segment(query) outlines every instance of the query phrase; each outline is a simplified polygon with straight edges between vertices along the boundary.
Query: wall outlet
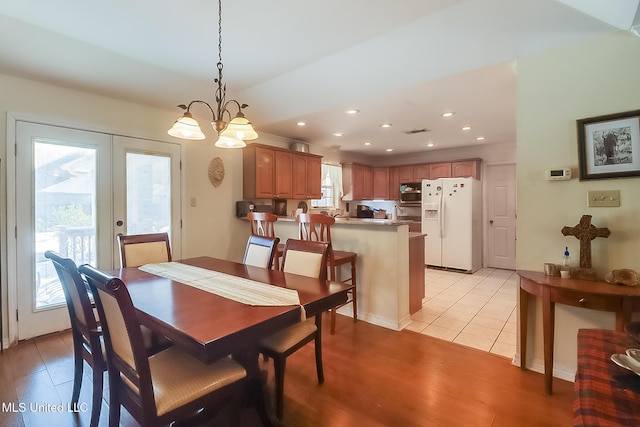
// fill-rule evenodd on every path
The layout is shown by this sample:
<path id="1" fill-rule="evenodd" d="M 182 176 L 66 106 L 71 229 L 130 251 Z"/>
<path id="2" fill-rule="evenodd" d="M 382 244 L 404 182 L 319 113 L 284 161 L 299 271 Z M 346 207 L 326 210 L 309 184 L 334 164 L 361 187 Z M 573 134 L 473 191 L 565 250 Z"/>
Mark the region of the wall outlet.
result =
<path id="1" fill-rule="evenodd" d="M 197 199 L 195 197 L 191 197 L 190 202 L 190 206 L 192 207 L 196 207 L 197 205 Z"/>
<path id="2" fill-rule="evenodd" d="M 620 190 L 604 190 L 602 191 L 588 191 L 588 207 L 620 207 Z"/>

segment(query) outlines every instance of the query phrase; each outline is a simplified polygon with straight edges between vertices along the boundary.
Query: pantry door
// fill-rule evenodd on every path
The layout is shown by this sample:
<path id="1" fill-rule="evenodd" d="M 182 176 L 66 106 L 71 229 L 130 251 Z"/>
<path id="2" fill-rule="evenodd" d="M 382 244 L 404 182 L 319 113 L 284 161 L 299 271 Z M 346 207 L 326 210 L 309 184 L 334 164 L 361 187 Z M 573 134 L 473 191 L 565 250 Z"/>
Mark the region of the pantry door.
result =
<path id="1" fill-rule="evenodd" d="M 79 265 L 86 263 L 105 269 L 119 267 L 116 244 L 116 233 L 129 233 L 129 216 L 136 214 L 136 219 L 132 221 L 140 232 L 168 231 L 175 243 L 180 241 L 180 214 L 179 151 L 173 143 L 167 151 L 164 143 L 112 136 L 108 134 L 20 121 L 16 121 L 14 198 L 9 198 L 15 205 L 15 257 L 8 261 L 8 278 L 16 283 L 16 317 L 9 322 L 17 327 L 17 339 L 25 339 L 69 328 L 69 321 L 63 292 L 52 263 L 44 257 L 45 251 L 52 250 L 72 259 Z M 153 225 L 146 228 L 140 224 L 145 222 Z M 137 151 L 133 148 L 136 141 L 140 143 Z"/>

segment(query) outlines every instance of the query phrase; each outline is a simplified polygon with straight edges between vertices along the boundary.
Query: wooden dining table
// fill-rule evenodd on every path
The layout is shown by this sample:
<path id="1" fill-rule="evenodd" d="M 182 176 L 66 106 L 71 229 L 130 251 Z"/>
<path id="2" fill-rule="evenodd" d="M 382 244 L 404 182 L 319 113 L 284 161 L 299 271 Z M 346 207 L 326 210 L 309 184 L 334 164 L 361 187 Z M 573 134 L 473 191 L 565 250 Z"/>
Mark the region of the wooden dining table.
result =
<path id="1" fill-rule="evenodd" d="M 153 331 L 166 337 L 186 351 L 206 363 L 210 363 L 230 354 L 246 368 L 249 381 L 253 382 L 251 389 L 255 390 L 256 405 L 265 423 L 275 425 L 279 423 L 272 410 L 266 406 L 263 395 L 264 381 L 258 365 L 258 344 L 261 339 L 301 320 L 301 306 L 305 309 L 307 317 L 318 315 L 345 302 L 350 285 L 282 272 L 209 257 L 197 257 L 178 262 L 230 275 L 297 291 L 301 305 L 276 306 L 253 306 L 234 301 L 204 290 L 145 272 L 136 267 L 111 270 L 106 273 L 120 278 L 126 284 L 142 324 Z"/>

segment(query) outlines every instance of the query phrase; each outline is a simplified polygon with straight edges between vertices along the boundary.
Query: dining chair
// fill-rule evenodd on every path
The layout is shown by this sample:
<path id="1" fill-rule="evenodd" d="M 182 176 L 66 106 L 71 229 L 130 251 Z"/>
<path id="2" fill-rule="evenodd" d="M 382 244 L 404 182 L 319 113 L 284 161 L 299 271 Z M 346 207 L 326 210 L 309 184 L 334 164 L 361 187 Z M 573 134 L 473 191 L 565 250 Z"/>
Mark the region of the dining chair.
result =
<path id="1" fill-rule="evenodd" d="M 280 420 L 283 415 L 284 385 L 284 374 L 287 357 L 295 352 L 311 341 L 315 341 L 315 352 L 317 376 L 320 384 L 324 382 L 321 341 L 321 313 L 313 317 L 288 327 L 263 339 L 260 343 L 260 352 L 274 360 L 274 367 L 276 395 L 276 415 Z M 327 272 L 326 265 L 329 247 L 328 243 L 288 239 L 285 245 L 282 264 L 282 271 L 310 277 L 316 277 L 326 282 Z"/>
<path id="2" fill-rule="evenodd" d="M 52 261 L 63 289 L 70 320 L 73 340 L 74 362 L 74 376 L 71 403 L 73 407 L 77 406 L 82 382 L 84 361 L 92 368 L 92 384 L 93 393 L 90 426 L 98 425 L 102 405 L 103 387 L 103 375 L 107 368 L 103 352 L 102 331 L 94 313 L 94 306 L 89 295 L 87 284 L 79 272 L 73 260 L 66 258 L 51 250 L 45 252 L 44 257 Z"/>
<path id="3" fill-rule="evenodd" d="M 349 297 L 347 301 L 331 310 L 330 333 L 335 334 L 335 328 L 336 310 L 341 307 L 351 302 L 353 309 L 353 320 L 357 321 L 357 288 L 356 269 L 357 253 L 353 252 L 334 250 L 331 238 L 331 227 L 335 222 L 335 218 L 326 215 L 302 213 L 297 215 L 296 219 L 299 224 L 299 239 L 306 240 L 326 242 L 330 244 L 328 259 L 328 266 L 330 273 L 329 279 L 332 281 L 336 280 L 338 269 L 343 265 L 350 264 L 351 274 L 349 278 L 342 280 L 343 284 L 348 282 L 353 286 L 349 293 Z"/>
<path id="4" fill-rule="evenodd" d="M 210 364 L 205 364 L 179 348 L 175 346 L 148 357 L 142 344 L 141 325 L 126 286 L 118 277 L 110 276 L 86 264 L 79 267 L 79 271 L 86 277 L 94 296 L 102 324 L 109 377 L 109 426 L 119 426 L 121 406 L 125 407 L 135 420 L 143 426 L 165 425 L 179 420 L 188 425 L 188 420 L 203 408 L 209 411 L 220 409 L 226 405 L 231 408 L 243 398 L 239 395 L 244 392 L 246 372 L 244 368 L 228 356 Z"/>
<path id="5" fill-rule="evenodd" d="M 243 259 L 243 264 L 255 266 L 270 269 L 272 268 L 275 255 L 276 255 L 279 238 L 262 236 L 250 235 L 248 239 Z"/>
<path id="6" fill-rule="evenodd" d="M 129 267 L 137 267 L 148 263 L 171 262 L 171 248 L 168 234 L 167 232 L 158 233 L 127 235 L 118 234 L 117 238 L 120 251 L 120 262 L 122 268 Z"/>
<path id="7" fill-rule="evenodd" d="M 274 223 L 277 221 L 278 217 L 272 213 L 262 212 L 249 212 L 247 215 L 250 225 L 251 235 L 270 237 L 275 238 Z M 278 244 L 274 259 L 274 269 L 280 269 L 280 260 L 282 257 L 284 249 L 284 244 Z"/>

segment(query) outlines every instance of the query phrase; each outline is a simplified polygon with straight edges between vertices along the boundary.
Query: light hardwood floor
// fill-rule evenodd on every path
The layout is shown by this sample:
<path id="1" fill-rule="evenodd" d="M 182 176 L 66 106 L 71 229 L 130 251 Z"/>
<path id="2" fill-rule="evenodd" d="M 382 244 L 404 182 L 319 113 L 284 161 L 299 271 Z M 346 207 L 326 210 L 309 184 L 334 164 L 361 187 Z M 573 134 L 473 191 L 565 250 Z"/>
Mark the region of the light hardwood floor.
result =
<path id="1" fill-rule="evenodd" d="M 285 426 L 501 426 L 572 426 L 573 384 L 554 378 L 554 395 L 545 395 L 542 375 L 513 366 L 507 358 L 410 331 L 396 332 L 337 315 L 336 335 L 328 335 L 328 316 L 324 316 L 323 353 L 326 383 L 318 386 L 315 373 L 313 345 L 308 345 L 287 359 L 285 385 L 285 412 L 283 422 Z M 70 413 L 31 411 L 30 406 L 66 404 L 70 398 L 73 369 L 71 336 L 68 331 L 23 342 L 0 355 L 0 400 L 3 404 L 0 420 L 0 426 L 88 426 L 90 412 L 82 413 L 77 417 Z M 91 403 L 91 390 L 86 368 L 80 402 Z M 255 414 L 240 414 L 242 426 L 260 425 Z M 108 394 L 106 390 L 100 425 L 107 426 Z M 136 422 L 123 410 L 122 426 L 135 426 Z M 269 386 L 273 388 L 273 369 L 267 362 Z M 26 405 L 26 410 L 21 413 L 19 403 Z M 12 402 L 16 411 L 11 413 Z"/>

